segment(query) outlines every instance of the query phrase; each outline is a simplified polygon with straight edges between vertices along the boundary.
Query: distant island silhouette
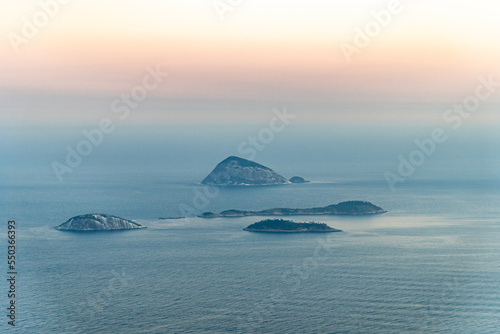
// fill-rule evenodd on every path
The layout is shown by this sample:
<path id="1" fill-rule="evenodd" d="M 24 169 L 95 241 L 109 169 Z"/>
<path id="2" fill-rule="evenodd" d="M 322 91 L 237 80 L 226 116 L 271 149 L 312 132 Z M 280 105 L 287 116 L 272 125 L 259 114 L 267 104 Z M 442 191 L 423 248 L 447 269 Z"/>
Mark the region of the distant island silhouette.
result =
<path id="1" fill-rule="evenodd" d="M 267 219 L 254 223 L 243 229 L 244 231 L 257 232 L 280 233 L 298 233 L 313 232 L 317 233 L 336 232 L 341 232 L 341 230 L 329 227 L 329 226 L 323 223 L 311 222 L 296 222 L 288 220 L 278 219 Z"/>
<path id="2" fill-rule="evenodd" d="M 369 202 L 363 201 L 347 201 L 323 207 L 319 207 L 302 209 L 277 208 L 258 211 L 226 210 L 218 214 L 211 212 L 206 212 L 197 217 L 206 218 L 229 217 L 262 216 L 276 216 L 299 215 L 368 215 L 385 213 L 387 211 Z"/>

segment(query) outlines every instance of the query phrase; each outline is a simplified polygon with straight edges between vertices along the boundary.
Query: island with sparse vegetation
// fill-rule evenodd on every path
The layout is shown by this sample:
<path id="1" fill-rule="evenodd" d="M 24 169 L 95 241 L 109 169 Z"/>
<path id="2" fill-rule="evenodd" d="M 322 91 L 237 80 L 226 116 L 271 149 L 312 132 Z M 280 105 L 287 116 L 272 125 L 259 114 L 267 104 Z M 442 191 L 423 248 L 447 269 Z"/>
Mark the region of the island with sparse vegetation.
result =
<path id="1" fill-rule="evenodd" d="M 293 233 L 316 232 L 322 233 L 329 232 L 341 232 L 341 230 L 329 227 L 326 223 L 310 222 L 295 222 L 290 220 L 276 219 L 267 219 L 254 223 L 243 229 L 244 231 L 257 232 L 284 233 Z"/>
<path id="2" fill-rule="evenodd" d="M 211 212 L 206 212 L 198 217 L 205 218 L 230 217 L 261 216 L 278 216 L 301 215 L 368 215 L 385 213 L 387 211 L 369 202 L 363 201 L 348 201 L 323 207 L 318 207 L 301 209 L 281 208 L 276 208 L 259 211 L 225 210 L 218 214 Z"/>

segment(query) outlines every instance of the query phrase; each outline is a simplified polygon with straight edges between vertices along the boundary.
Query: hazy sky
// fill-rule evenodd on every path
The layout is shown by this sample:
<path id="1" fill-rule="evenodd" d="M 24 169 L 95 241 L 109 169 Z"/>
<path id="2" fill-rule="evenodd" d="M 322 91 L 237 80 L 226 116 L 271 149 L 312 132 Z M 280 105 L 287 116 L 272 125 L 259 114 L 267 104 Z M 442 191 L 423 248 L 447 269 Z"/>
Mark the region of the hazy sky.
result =
<path id="1" fill-rule="evenodd" d="M 228 117 L 232 110 L 223 101 L 231 101 L 231 106 L 256 101 L 276 101 L 276 107 L 298 103 L 304 111 L 310 102 L 310 114 L 317 112 L 330 113 L 331 119 L 343 120 L 345 109 L 327 107 L 341 103 L 378 103 L 377 120 L 392 117 L 382 111 L 384 103 L 458 102 L 474 92 L 479 76 L 494 75 L 500 82 L 500 2 L 484 0 L 467 1 L 447 0 L 432 1 L 302 0 L 185 0 L 181 1 L 161 0 L 66 0 L 55 7 L 56 0 L 26 1 L 1 0 L 0 17 L 0 73 L 1 111 L 3 119 L 41 115 L 37 107 L 44 107 L 43 119 L 58 119 L 88 112 L 109 112 L 109 103 L 142 82 L 148 67 L 159 67 L 170 74 L 159 87 L 149 92 L 149 97 L 157 99 L 153 108 L 157 117 L 170 101 L 175 101 L 178 112 L 187 110 L 197 117 L 209 114 L 213 117 Z M 355 41 L 358 30 L 374 29 L 366 45 Z M 59 107 L 63 99 L 71 99 L 73 112 Z M 344 55 L 347 46 L 357 50 L 348 57 Z M 499 100 L 500 88 L 487 102 Z M 377 23 L 373 13 L 379 13 L 383 24 Z M 41 4 L 45 4 L 51 15 L 44 14 Z M 88 99 L 103 102 L 92 104 Z M 219 4 L 219 13 L 213 4 Z M 221 113 L 215 112 L 220 104 Z M 402 114 L 409 108 L 401 108 Z M 177 111 L 170 107 L 171 114 Z"/>

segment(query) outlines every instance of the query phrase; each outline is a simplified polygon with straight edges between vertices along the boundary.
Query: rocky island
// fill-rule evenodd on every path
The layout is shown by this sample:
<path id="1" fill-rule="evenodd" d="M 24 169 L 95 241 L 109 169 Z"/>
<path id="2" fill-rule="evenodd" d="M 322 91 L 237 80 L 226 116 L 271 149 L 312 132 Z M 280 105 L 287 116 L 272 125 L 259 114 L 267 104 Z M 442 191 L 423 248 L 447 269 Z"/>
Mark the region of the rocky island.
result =
<path id="1" fill-rule="evenodd" d="M 70 231 L 100 231 L 119 230 L 140 229 L 145 227 L 132 221 L 121 218 L 115 216 L 104 214 L 86 214 L 71 218 L 64 223 L 55 228 L 59 230 Z"/>
<path id="2" fill-rule="evenodd" d="M 245 231 L 257 232 L 280 233 L 295 233 L 314 232 L 318 233 L 333 232 L 341 232 L 341 230 L 329 227 L 329 226 L 323 223 L 309 222 L 294 222 L 289 220 L 277 219 L 267 219 L 254 223 L 243 229 Z"/>
<path id="3" fill-rule="evenodd" d="M 299 215 L 364 215 L 379 214 L 387 212 L 387 211 L 369 202 L 363 201 L 347 201 L 323 207 L 319 207 L 302 209 L 278 208 L 270 209 L 259 211 L 227 210 L 217 214 L 210 212 L 206 212 L 198 217 L 205 218 L 228 217 L 262 216 L 276 216 Z"/>
<path id="4" fill-rule="evenodd" d="M 271 169 L 267 167 L 249 160 L 233 156 L 232 155 L 218 164 L 213 170 L 201 183 L 206 185 L 229 186 L 246 186 L 269 185 L 277 185 L 290 184 L 291 182 Z"/>

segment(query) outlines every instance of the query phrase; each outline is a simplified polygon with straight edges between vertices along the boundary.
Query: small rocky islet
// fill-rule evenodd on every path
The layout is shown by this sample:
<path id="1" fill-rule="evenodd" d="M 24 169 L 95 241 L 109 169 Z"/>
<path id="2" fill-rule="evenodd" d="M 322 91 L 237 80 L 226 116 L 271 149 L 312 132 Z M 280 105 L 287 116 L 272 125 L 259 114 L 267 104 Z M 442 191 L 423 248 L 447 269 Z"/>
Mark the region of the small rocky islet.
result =
<path id="1" fill-rule="evenodd" d="M 288 180 L 292 183 L 308 183 L 311 181 L 308 181 L 303 178 L 299 176 L 295 176 L 291 178 Z"/>

